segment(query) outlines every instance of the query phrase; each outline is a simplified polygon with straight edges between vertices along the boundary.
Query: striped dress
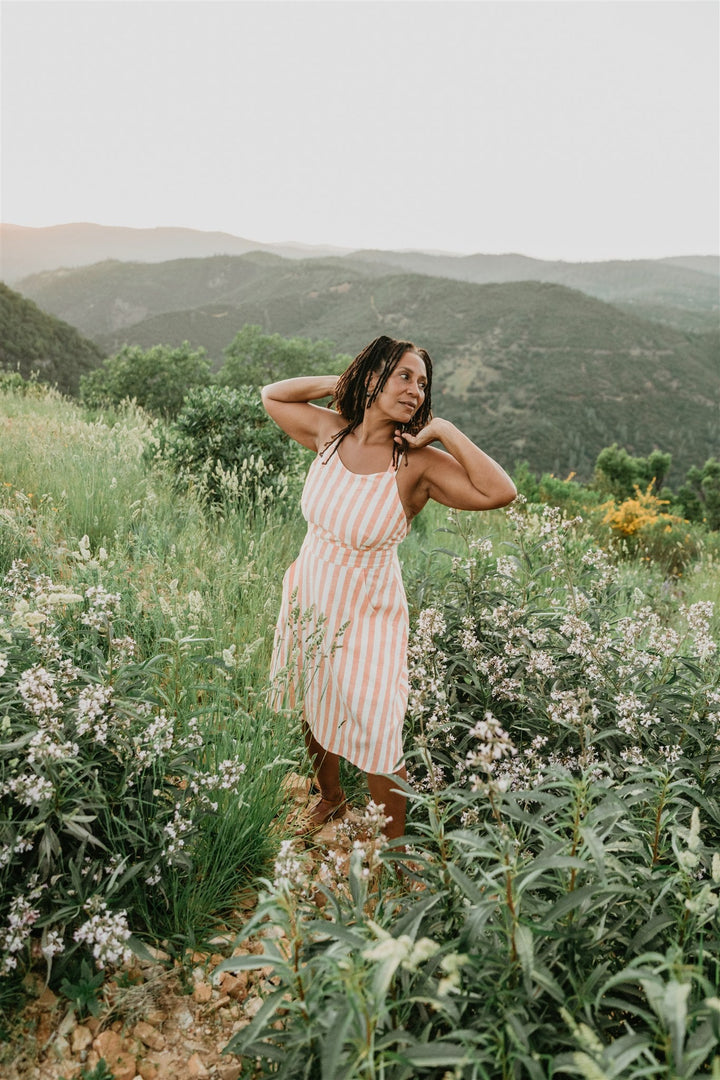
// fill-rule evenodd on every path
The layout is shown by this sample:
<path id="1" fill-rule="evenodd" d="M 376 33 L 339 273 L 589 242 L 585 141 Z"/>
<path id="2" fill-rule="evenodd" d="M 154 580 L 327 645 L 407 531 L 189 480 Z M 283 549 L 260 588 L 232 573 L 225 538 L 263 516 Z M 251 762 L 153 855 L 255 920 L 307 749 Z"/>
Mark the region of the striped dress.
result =
<path id="1" fill-rule="evenodd" d="M 320 746 L 371 773 L 394 773 L 402 765 L 402 729 L 408 694 L 407 656 L 408 611 L 396 547 L 407 534 L 408 526 L 392 464 L 386 472 L 364 475 L 353 473 L 344 466 L 337 451 L 315 457 L 305 483 L 300 507 L 309 526 L 299 555 L 284 575 L 281 613 L 276 628 L 271 674 L 277 708 L 286 699 L 292 707 L 301 703 L 305 719 Z"/>

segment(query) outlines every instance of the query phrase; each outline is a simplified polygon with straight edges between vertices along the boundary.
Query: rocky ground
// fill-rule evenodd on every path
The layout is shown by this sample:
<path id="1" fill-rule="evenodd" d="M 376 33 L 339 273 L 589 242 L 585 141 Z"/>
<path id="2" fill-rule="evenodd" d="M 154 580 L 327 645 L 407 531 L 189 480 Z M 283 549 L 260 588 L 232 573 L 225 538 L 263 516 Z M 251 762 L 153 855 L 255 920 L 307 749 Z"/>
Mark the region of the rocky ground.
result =
<path id="1" fill-rule="evenodd" d="M 19 1018 L 10 1044 L 0 1049 L 0 1080 L 109 1080 L 110 1073 L 117 1080 L 238 1080 L 242 1071 L 241 1059 L 223 1053 L 232 1035 L 248 1024 L 262 1005 L 262 991 L 272 985 L 272 970 L 268 968 L 234 974 L 213 970 L 227 957 L 264 951 L 261 939 L 234 948 L 237 933 L 230 930 L 211 939 L 214 951 L 189 953 L 183 961 L 173 960 L 161 950 L 149 950 L 150 959 L 135 959 L 130 967 L 114 974 L 103 985 L 100 1016 L 78 1018 L 68 1000 L 57 996 L 37 978 L 29 987 L 35 994 Z M 320 856 L 334 850 L 338 857 L 347 859 L 354 828 L 361 825 L 359 816 L 350 811 L 340 828 L 333 822 L 312 835 L 311 849 Z M 241 897 L 236 915 L 239 924 L 249 919 L 257 899 L 250 891 Z M 294 795 L 298 806 L 307 802 L 307 782 L 298 777 Z M 109 1071 L 103 1075 L 98 1066 L 103 1058 Z"/>

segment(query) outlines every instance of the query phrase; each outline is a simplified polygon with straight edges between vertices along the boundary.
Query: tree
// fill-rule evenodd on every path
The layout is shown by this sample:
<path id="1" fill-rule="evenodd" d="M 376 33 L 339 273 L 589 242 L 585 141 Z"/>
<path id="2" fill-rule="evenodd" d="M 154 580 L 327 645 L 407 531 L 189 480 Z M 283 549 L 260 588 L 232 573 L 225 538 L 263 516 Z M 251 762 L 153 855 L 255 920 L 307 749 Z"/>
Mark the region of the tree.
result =
<path id="1" fill-rule="evenodd" d="M 720 460 L 711 457 L 705 463 L 702 469 L 693 466 L 687 473 L 686 481 L 677 492 L 677 500 L 685 517 L 690 521 L 703 522 L 712 530 L 720 530 Z"/>
<path id="2" fill-rule="evenodd" d="M 601 451 L 596 460 L 594 486 L 601 493 L 608 494 L 621 501 L 632 497 L 637 486 L 644 491 L 651 485 L 656 493 L 660 490 L 669 470 L 672 459 L 670 454 L 655 450 L 645 458 L 632 456 L 623 448 L 615 443 Z"/>
<path id="3" fill-rule="evenodd" d="M 194 387 L 208 385 L 211 380 L 211 368 L 204 349 L 194 350 L 187 341 L 177 348 L 157 344 L 146 352 L 139 346 L 126 346 L 116 355 L 107 359 L 98 369 L 80 380 L 80 398 L 90 406 L 117 404 L 126 399 L 133 399 L 150 413 L 170 419 L 180 411 L 186 394 Z"/>
<path id="4" fill-rule="evenodd" d="M 230 345 L 224 350 L 225 362 L 217 376 L 218 383 L 229 387 L 252 386 L 258 387 L 282 379 L 305 375 L 338 374 L 349 364 L 350 358 L 337 353 L 336 346 L 330 341 L 314 341 L 302 337 L 285 338 L 278 334 L 265 334 L 260 326 L 247 324 L 238 333 Z"/>

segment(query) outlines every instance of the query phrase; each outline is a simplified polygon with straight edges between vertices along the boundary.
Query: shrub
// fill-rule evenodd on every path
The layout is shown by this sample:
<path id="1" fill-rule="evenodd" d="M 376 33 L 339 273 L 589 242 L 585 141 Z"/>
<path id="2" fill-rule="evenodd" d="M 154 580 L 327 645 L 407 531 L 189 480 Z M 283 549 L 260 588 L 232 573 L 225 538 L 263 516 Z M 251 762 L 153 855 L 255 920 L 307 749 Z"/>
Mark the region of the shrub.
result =
<path id="1" fill-rule="evenodd" d="M 154 444 L 153 454 L 171 467 L 181 485 L 193 484 L 213 502 L 245 500 L 250 503 L 266 503 L 280 497 L 299 477 L 304 456 L 300 448 L 283 434 L 266 413 L 257 391 L 251 388 L 204 387 L 190 392 L 180 413 L 165 434 L 160 434 Z"/>
<path id="2" fill-rule="evenodd" d="M 652 493 L 650 484 L 644 492 L 636 487 L 634 496 L 618 504 L 611 500 L 598 508 L 604 515 L 599 521 L 598 533 L 609 547 L 623 557 L 638 557 L 661 566 L 666 574 L 681 574 L 692 560 L 698 557 L 702 545 L 697 529 L 693 529 L 688 522 L 663 510 L 670 502 Z M 603 525 L 610 530 L 603 538 Z"/>
<path id="3" fill-rule="evenodd" d="M 615 443 L 600 452 L 596 461 L 594 486 L 600 492 L 621 500 L 632 497 L 634 489 L 639 486 L 660 491 L 671 464 L 671 455 L 657 450 L 651 452 L 646 458 L 633 456 Z"/>
<path id="4" fill-rule="evenodd" d="M 218 384 L 233 387 L 252 386 L 257 387 L 282 379 L 299 376 L 339 374 L 350 362 L 350 357 L 338 354 L 335 344 L 328 341 L 315 341 L 299 337 L 287 338 L 277 334 L 265 334 L 258 325 L 245 325 L 224 352 L 225 362 L 217 376 Z"/>
<path id="5" fill-rule="evenodd" d="M 208 385 L 211 378 L 210 364 L 203 349 L 193 350 L 187 341 L 175 348 L 158 344 L 145 352 L 140 346 L 125 346 L 118 354 L 105 360 L 101 366 L 80 380 L 80 398 L 89 407 L 100 407 L 119 404 L 126 400 L 133 400 L 148 412 L 168 419 L 177 415 L 188 392 L 194 387 Z"/>
<path id="6" fill-rule="evenodd" d="M 714 458 L 709 458 L 702 469 L 695 467 L 688 471 L 685 484 L 678 490 L 677 499 L 684 515 L 689 521 L 702 522 L 711 530 L 720 530 L 720 461 Z"/>

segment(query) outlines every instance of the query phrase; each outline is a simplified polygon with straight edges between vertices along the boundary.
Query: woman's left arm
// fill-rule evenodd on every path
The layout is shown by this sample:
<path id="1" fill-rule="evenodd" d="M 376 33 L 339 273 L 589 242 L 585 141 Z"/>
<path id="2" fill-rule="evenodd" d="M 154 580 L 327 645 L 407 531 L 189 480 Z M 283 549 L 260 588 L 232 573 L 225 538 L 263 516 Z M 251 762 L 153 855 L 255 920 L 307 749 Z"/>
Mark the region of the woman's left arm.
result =
<path id="1" fill-rule="evenodd" d="M 426 496 L 445 505 L 462 510 L 485 510 L 502 507 L 513 501 L 517 494 L 513 481 L 499 464 L 477 446 L 449 421 L 435 417 L 415 436 L 406 433 L 396 434 L 396 438 L 412 449 L 425 449 L 421 481 L 426 487 Z M 448 453 L 429 447 L 432 441 L 440 441 Z"/>

